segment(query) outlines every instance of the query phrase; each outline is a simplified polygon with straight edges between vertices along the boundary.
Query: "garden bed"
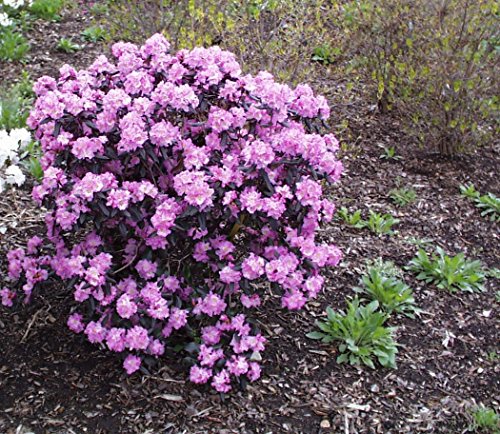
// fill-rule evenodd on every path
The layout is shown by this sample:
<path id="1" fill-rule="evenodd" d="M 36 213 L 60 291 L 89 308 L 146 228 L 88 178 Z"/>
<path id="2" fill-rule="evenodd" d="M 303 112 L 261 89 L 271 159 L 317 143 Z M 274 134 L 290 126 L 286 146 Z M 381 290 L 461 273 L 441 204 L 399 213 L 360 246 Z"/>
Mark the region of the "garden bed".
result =
<path id="1" fill-rule="evenodd" d="M 2 310 L 0 321 L 0 432 L 10 433 L 158 433 L 327 433 L 331 432 L 362 433 L 464 432 L 471 423 L 470 409 L 481 403 L 497 409 L 500 405 L 495 395 L 500 386 L 498 343 L 500 339 L 499 302 L 494 300 L 498 280 L 488 279 L 485 293 L 450 292 L 420 282 L 408 271 L 403 278 L 414 290 L 416 302 L 424 311 L 414 319 L 392 317 L 389 324 L 397 327 L 396 337 L 399 347 L 396 370 L 336 364 L 337 348 L 308 339 L 305 335 L 314 329 L 314 319 L 322 319 L 325 308 L 344 309 L 346 297 L 353 296 L 367 259 L 384 258 L 403 268 L 415 256 L 419 245 L 442 246 L 449 255 L 464 252 L 468 258 L 479 258 L 487 268 L 500 267 L 500 240 L 498 223 L 483 218 L 471 202 L 460 196 L 459 185 L 473 183 L 479 191 L 500 194 L 498 171 L 500 161 L 498 149 L 481 149 L 469 155 L 446 159 L 414 148 L 393 120 L 370 110 L 361 102 L 343 115 L 349 116 L 357 144 L 346 147 L 342 154 L 345 171 L 340 184 L 329 191 L 339 208 L 360 209 L 365 217 L 370 209 L 400 218 L 395 235 L 375 235 L 367 230 L 350 228 L 338 218 L 322 230 L 320 237 L 334 242 L 345 252 L 342 264 L 328 272 L 326 290 L 300 313 L 282 311 L 279 298 L 268 300 L 256 318 L 269 341 L 262 361 L 263 377 L 246 389 L 224 397 L 189 383 L 186 369 L 173 354 L 168 354 L 162 368 L 147 376 L 126 376 L 117 357 L 102 351 L 68 329 L 65 322 L 72 303 L 61 286 L 47 286 L 35 301 L 19 311 Z M 34 47 L 25 67 L 34 79 L 43 74 L 53 74 L 66 61 L 82 68 L 90 62 L 103 46 L 71 55 L 59 55 L 53 46 L 59 36 L 76 37 L 86 25 L 85 17 L 75 10 L 67 12 L 61 22 L 33 30 L 30 37 Z M 20 246 L 29 234 L 35 234 L 42 226 L 40 211 L 29 199 L 30 190 L 27 185 L 0 196 L 0 225 L 7 229 L 0 237 L 0 264 L 3 270 L 7 249 Z M 396 208 L 388 193 L 399 185 L 415 188 L 417 199 L 406 207 Z M 21 67 L 0 62 L 0 73 L 5 80 L 16 80 Z M 381 159 L 382 148 L 396 147 L 401 160 Z"/>

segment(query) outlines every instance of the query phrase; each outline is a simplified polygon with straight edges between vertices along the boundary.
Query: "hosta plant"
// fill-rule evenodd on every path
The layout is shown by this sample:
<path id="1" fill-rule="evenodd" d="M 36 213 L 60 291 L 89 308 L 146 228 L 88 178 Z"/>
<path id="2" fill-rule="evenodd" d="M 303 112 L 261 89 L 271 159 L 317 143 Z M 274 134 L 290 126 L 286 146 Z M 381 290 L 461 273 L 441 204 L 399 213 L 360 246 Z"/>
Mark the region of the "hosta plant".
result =
<path id="1" fill-rule="evenodd" d="M 476 292 L 484 290 L 484 284 L 486 273 L 483 269 L 480 261 L 466 259 L 464 254 L 460 253 L 455 256 L 448 256 L 441 247 L 436 247 L 436 253 L 429 256 L 425 250 L 419 249 L 417 255 L 409 264 L 408 269 L 416 273 L 419 280 L 434 284 L 441 289 L 446 289 L 452 292 L 459 290 L 469 292 Z"/>
<path id="2" fill-rule="evenodd" d="M 276 82 L 270 74 L 244 75 L 233 54 L 216 47 L 170 52 L 168 41 L 157 33 L 142 46 L 120 42 L 111 47 L 115 60 L 101 56 L 87 69 L 78 71 L 67 65 L 61 68 L 59 78 L 41 77 L 35 85 L 37 99 L 28 121 L 42 147 L 43 182 L 32 190 L 34 200 L 49 210 L 45 218 L 47 233 L 28 240 L 27 248 L 9 251 L 8 280 L 1 291 L 3 304 L 10 305 L 20 300 L 29 301 L 49 277 L 63 280 L 74 305 L 66 323 L 73 332 L 84 334 L 89 341 L 120 354 L 128 374 L 149 367 L 167 351 L 184 347 L 191 365 L 190 380 L 196 383 L 208 383 L 219 392 L 228 392 L 234 385 L 256 380 L 260 374 L 257 354 L 262 351 L 266 340 L 253 321 L 246 318 L 272 295 L 279 295 L 283 308 L 299 309 L 323 287 L 322 268 L 338 264 L 341 255 L 338 247 L 318 241 L 315 235 L 321 224 L 332 219 L 335 205 L 323 196 L 324 187 L 338 180 L 343 166 L 334 156 L 339 144 L 333 135 L 320 135 L 320 122 L 330 116 L 327 101 L 304 84 L 293 88 Z"/>
<path id="3" fill-rule="evenodd" d="M 321 331 L 308 332 L 307 337 L 320 340 L 324 343 L 339 342 L 338 350 L 340 354 L 337 358 L 338 363 L 348 362 L 352 365 L 358 365 L 362 363 L 375 369 L 374 361 L 378 361 L 382 367 L 396 367 L 395 357 L 397 353 L 397 345 L 393 338 L 393 328 L 383 326 L 389 315 L 378 310 L 379 304 L 376 300 L 363 307 L 358 298 L 354 298 L 348 305 L 347 311 L 334 312 L 329 306 L 326 310 L 327 319 L 316 324 Z"/>
<path id="4" fill-rule="evenodd" d="M 376 300 L 383 311 L 389 314 L 394 312 L 406 315 L 411 318 L 414 318 L 415 313 L 420 312 L 415 303 L 412 289 L 402 281 L 393 276 L 387 275 L 377 267 L 369 267 L 361 279 L 361 283 L 360 287 L 354 288 L 355 292 L 367 297 L 371 300 Z"/>

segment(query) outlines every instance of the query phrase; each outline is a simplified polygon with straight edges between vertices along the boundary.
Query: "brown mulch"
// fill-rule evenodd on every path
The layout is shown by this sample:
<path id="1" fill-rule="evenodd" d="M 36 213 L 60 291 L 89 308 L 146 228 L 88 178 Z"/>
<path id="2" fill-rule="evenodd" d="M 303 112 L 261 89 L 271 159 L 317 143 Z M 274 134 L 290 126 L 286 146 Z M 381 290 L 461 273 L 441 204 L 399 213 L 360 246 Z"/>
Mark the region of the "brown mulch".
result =
<path id="1" fill-rule="evenodd" d="M 339 205 L 354 210 L 388 212 L 401 220 L 394 236 L 376 236 L 365 230 L 355 230 L 336 220 L 319 235 L 338 244 L 346 254 L 340 266 L 327 272 L 327 290 L 300 313 L 285 312 L 279 308 L 279 300 L 270 299 L 257 318 L 270 341 L 263 356 L 263 379 L 224 398 L 202 387 L 189 384 L 182 361 L 169 355 L 161 368 L 150 376 L 124 375 L 118 358 L 70 332 L 65 324 L 70 305 L 61 286 L 48 287 L 32 304 L 16 311 L 0 310 L 0 433 L 297 433 L 465 433 L 470 423 L 469 409 L 480 403 L 498 409 L 500 384 L 499 345 L 500 340 L 499 303 L 495 302 L 498 281 L 489 278 L 484 294 L 450 293 L 419 282 L 407 271 L 404 279 L 414 288 L 416 301 L 425 312 L 415 319 L 392 317 L 390 325 L 396 326 L 399 349 L 396 370 L 337 365 L 337 348 L 306 339 L 315 319 L 322 317 L 325 307 L 344 308 L 346 297 L 352 296 L 366 259 L 383 258 L 404 267 L 416 253 L 418 239 L 442 246 L 450 255 L 463 251 L 467 257 L 480 259 L 487 267 L 500 267 L 499 225 L 482 218 L 476 208 L 459 194 L 459 184 L 474 182 L 478 191 L 500 193 L 498 149 L 482 149 L 470 155 L 447 159 L 415 149 L 393 121 L 359 107 L 341 115 L 352 116 L 356 144 L 344 152 L 345 176 L 330 192 Z M 77 36 L 90 18 L 73 9 L 58 23 L 42 24 L 32 32 L 32 56 L 25 66 L 33 77 L 54 73 L 63 62 L 84 66 L 103 49 L 97 45 L 71 56 L 54 50 L 60 37 Z M 0 232 L 0 268 L 4 267 L 4 254 L 40 228 L 41 212 L 31 204 L 28 187 L 0 196 L 0 227 L 6 227 L 5 235 Z M 396 208 L 387 195 L 397 185 L 414 187 L 419 198 L 405 208 Z M 394 146 L 404 158 L 400 161 L 380 160 L 381 146 Z M 22 66 L 0 64 L 1 75 L 15 78 Z"/>
<path id="2" fill-rule="evenodd" d="M 61 15 L 61 20 L 53 22 L 49 21 L 37 20 L 30 24 L 28 31 L 23 32 L 30 46 L 30 50 L 21 62 L 9 62 L 0 60 L 0 75 L 3 87 L 9 85 L 8 79 L 17 80 L 22 71 L 29 71 L 32 80 L 44 75 L 55 76 L 62 65 L 69 63 L 78 69 L 89 65 L 99 55 L 107 51 L 106 44 L 87 42 L 82 37 L 80 32 L 93 25 L 93 20 L 86 6 L 81 5 L 85 2 L 76 2 L 70 10 L 65 10 Z M 82 48 L 75 53 L 66 53 L 57 49 L 58 42 L 64 37 Z"/>

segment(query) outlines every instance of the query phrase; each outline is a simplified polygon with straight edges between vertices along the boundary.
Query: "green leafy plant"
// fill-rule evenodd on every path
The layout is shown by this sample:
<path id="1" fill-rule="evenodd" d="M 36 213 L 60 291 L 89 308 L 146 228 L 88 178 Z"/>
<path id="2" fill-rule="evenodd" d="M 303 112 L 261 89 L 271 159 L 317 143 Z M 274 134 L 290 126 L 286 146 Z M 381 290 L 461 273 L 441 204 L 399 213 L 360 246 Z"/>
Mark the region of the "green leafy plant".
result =
<path id="1" fill-rule="evenodd" d="M 255 20 L 258 20 L 263 12 L 268 11 L 275 9 L 280 0 L 248 0 L 243 4 L 247 4 L 245 8 L 247 14 Z M 235 5 L 238 9 L 242 3 L 235 1 L 231 1 L 230 3 L 234 9 Z"/>
<path id="2" fill-rule="evenodd" d="M 396 367 L 395 358 L 397 351 L 397 345 L 393 337 L 393 328 L 384 327 L 384 323 L 388 319 L 388 314 L 378 311 L 379 304 L 375 300 L 365 306 L 360 305 L 360 301 L 357 297 L 348 303 L 348 308 L 346 312 L 341 311 L 337 313 L 329 307 L 326 310 L 328 320 L 315 323 L 321 331 L 315 331 L 307 334 L 308 338 L 320 340 L 325 343 L 340 342 L 338 349 L 341 354 L 336 358 L 338 363 L 348 362 L 352 365 L 358 365 L 362 363 L 375 369 L 374 358 L 384 367 Z"/>
<path id="3" fill-rule="evenodd" d="M 386 147 L 382 146 L 383 152 L 379 157 L 380 159 L 393 160 L 401 160 L 402 158 L 401 156 L 397 155 L 396 156 L 396 152 L 395 147 L 391 146 L 392 147 Z"/>
<path id="4" fill-rule="evenodd" d="M 20 75 L 19 80 L 14 86 L 19 96 L 26 100 L 30 100 L 30 105 L 32 100 L 35 96 L 35 93 L 33 89 L 33 82 L 28 72 L 23 70 Z"/>
<path id="5" fill-rule="evenodd" d="M 28 51 L 30 47 L 27 40 L 21 33 L 17 32 L 11 28 L 5 28 L 0 34 L 0 60 L 11 61 L 17 61 L 22 60 L 25 55 Z"/>
<path id="6" fill-rule="evenodd" d="M 105 29 L 101 27 L 97 26 L 92 26 L 85 29 L 81 32 L 81 35 L 85 41 L 95 43 L 106 40 L 107 36 Z"/>
<path id="7" fill-rule="evenodd" d="M 351 214 L 346 207 L 342 207 L 337 212 L 338 216 L 348 225 L 358 229 L 367 228 L 377 234 L 382 234 L 391 235 L 394 233 L 391 229 L 393 225 L 399 223 L 399 219 L 396 219 L 389 214 L 380 214 L 370 210 L 368 220 L 363 220 L 360 209 Z"/>
<path id="8" fill-rule="evenodd" d="M 498 268 L 491 268 L 487 270 L 486 269 L 486 273 L 487 277 L 495 278 L 496 279 L 500 279 L 500 269 Z"/>
<path id="9" fill-rule="evenodd" d="M 96 2 L 91 6 L 90 11 L 93 16 L 102 16 L 108 13 L 109 12 L 109 8 L 107 4 L 105 3 L 98 3 Z"/>
<path id="10" fill-rule="evenodd" d="M 459 188 L 462 195 L 463 196 L 467 198 L 475 200 L 476 198 L 480 196 L 479 192 L 476 190 L 474 184 L 470 183 L 472 184 L 466 185 L 461 185 Z"/>
<path id="11" fill-rule="evenodd" d="M 361 216 L 361 212 L 362 211 L 358 210 L 350 214 L 347 208 L 345 207 L 341 207 L 337 212 L 338 216 L 347 224 L 350 226 L 357 228 L 363 228 L 365 224 Z"/>
<path id="12" fill-rule="evenodd" d="M 73 53 L 81 49 L 81 47 L 73 42 L 71 39 L 61 38 L 58 43 L 57 45 L 57 49 L 66 53 Z"/>
<path id="13" fill-rule="evenodd" d="M 487 359 L 491 362 L 492 362 L 496 361 L 500 359 L 500 353 L 495 350 L 491 351 L 487 354 Z"/>
<path id="14" fill-rule="evenodd" d="M 492 221 L 500 221 L 500 199 L 492 193 L 487 193 L 486 195 L 482 195 L 476 190 L 474 185 L 472 183 L 468 185 L 460 185 L 460 191 L 463 196 L 473 201 L 476 207 L 480 209 L 481 213 L 481 216 L 489 218 Z"/>
<path id="15" fill-rule="evenodd" d="M 340 55 L 341 51 L 339 47 L 332 48 L 329 44 L 323 44 L 319 46 L 314 47 L 311 60 L 313 61 L 325 64 L 329 64 L 334 63 L 335 59 Z"/>
<path id="16" fill-rule="evenodd" d="M 434 240 L 427 238 L 419 238 L 411 236 L 412 237 L 405 238 L 405 242 L 416 246 L 419 248 L 426 248 L 432 246 Z"/>
<path id="17" fill-rule="evenodd" d="M 33 93 L 31 89 L 31 81 L 26 73 L 24 73 L 20 82 L 8 89 L 0 89 L 0 129 L 4 129 L 9 131 L 16 128 L 24 128 L 26 125 L 26 120 L 29 114 L 33 99 Z"/>
<path id="18" fill-rule="evenodd" d="M 415 190 L 411 188 L 397 188 L 392 190 L 388 193 L 393 202 L 398 206 L 403 207 L 415 201 L 417 196 Z"/>
<path id="19" fill-rule="evenodd" d="M 472 410 L 471 414 L 472 418 L 472 424 L 470 428 L 476 431 L 488 433 L 493 434 L 500 434 L 500 416 L 494 409 L 481 405 Z"/>
<path id="20" fill-rule="evenodd" d="M 27 145 L 20 156 L 23 165 L 28 171 L 34 179 L 40 182 L 43 178 L 44 173 L 40 161 L 42 155 L 42 151 L 39 143 L 34 141 Z"/>
<path id="21" fill-rule="evenodd" d="M 393 312 L 399 313 L 413 319 L 420 310 L 415 304 L 412 289 L 402 281 L 390 275 L 386 275 L 380 267 L 369 267 L 361 279 L 361 286 L 354 288 L 354 292 L 367 296 L 370 300 L 374 300 L 378 301 L 380 308 L 385 312 L 389 314 Z M 389 270 L 391 274 L 394 272 Z"/>
<path id="22" fill-rule="evenodd" d="M 365 221 L 364 226 L 371 230 L 373 232 L 377 234 L 382 234 L 391 235 L 395 233 L 392 231 L 392 227 L 400 221 L 399 219 L 395 219 L 392 215 L 388 214 L 382 214 L 374 212 L 371 209 L 369 212 L 369 218 Z"/>
<path id="23" fill-rule="evenodd" d="M 29 9 L 30 12 L 35 16 L 42 19 L 50 21 L 58 21 L 61 19 L 60 14 L 64 5 L 64 0 L 34 0 Z"/>
<path id="24" fill-rule="evenodd" d="M 488 217 L 492 221 L 500 221 L 500 200 L 497 196 L 490 192 L 485 195 L 480 195 L 476 202 L 476 207 L 480 209 L 482 217 Z"/>
<path id="25" fill-rule="evenodd" d="M 452 292 L 459 290 L 469 292 L 474 292 L 483 291 L 486 272 L 482 268 L 481 262 L 477 260 L 471 261 L 466 259 L 462 252 L 453 257 L 447 256 L 442 248 L 438 247 L 436 249 L 437 254 L 429 256 L 425 250 L 421 249 L 418 251 L 417 255 L 409 264 L 408 269 L 418 274 L 417 279 L 434 284 L 441 289 L 446 289 Z"/>
<path id="26" fill-rule="evenodd" d="M 496 291 L 495 295 L 495 299 L 497 303 L 500 303 L 500 290 L 498 291 Z"/>

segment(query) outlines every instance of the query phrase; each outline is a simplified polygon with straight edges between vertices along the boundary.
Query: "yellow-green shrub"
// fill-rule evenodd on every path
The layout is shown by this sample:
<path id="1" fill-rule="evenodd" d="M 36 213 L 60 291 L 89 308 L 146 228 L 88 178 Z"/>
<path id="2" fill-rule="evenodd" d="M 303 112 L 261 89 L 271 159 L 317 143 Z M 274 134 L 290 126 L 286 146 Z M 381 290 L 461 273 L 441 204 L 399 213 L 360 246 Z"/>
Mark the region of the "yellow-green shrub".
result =
<path id="1" fill-rule="evenodd" d="M 343 2 L 335 2 L 334 21 L 344 38 L 344 51 L 350 53 L 345 65 L 347 71 L 356 72 L 364 80 L 372 80 L 372 95 L 376 97 L 379 109 L 384 112 L 394 110 L 402 116 L 405 125 L 424 144 L 434 145 L 442 154 L 450 154 L 466 149 L 471 145 L 487 142 L 498 129 L 498 76 L 495 72 L 499 51 L 499 8 L 496 0 L 445 0 L 438 2 L 431 0 L 358 0 Z"/>
<path id="2" fill-rule="evenodd" d="M 318 66 L 310 62 L 314 48 L 329 36 L 323 21 L 327 18 L 322 9 L 327 0 L 315 0 L 307 3 L 293 0 L 254 0 L 243 2 L 235 0 L 148 0 L 140 2 L 132 0 L 110 0 L 107 14 L 102 18 L 113 39 L 122 39 L 137 42 L 141 42 L 155 32 L 161 32 L 170 40 L 174 48 L 191 48 L 198 45 L 211 45 L 216 44 L 235 53 L 246 69 L 250 72 L 266 69 L 280 79 L 296 83 L 307 77 L 311 77 L 312 71 Z"/>

